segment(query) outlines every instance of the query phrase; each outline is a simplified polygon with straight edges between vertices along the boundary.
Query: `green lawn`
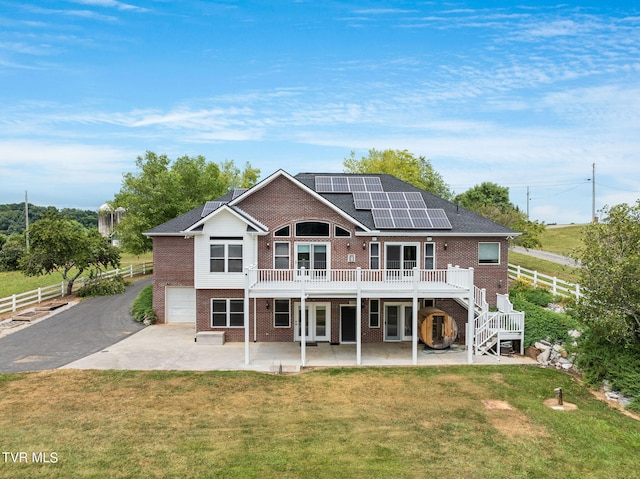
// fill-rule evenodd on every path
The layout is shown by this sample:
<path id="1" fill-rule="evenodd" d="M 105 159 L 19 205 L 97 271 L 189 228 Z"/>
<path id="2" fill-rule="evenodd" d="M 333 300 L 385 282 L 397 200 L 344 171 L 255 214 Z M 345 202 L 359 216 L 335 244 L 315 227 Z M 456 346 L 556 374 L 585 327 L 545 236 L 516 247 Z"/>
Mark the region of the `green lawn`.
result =
<path id="1" fill-rule="evenodd" d="M 579 271 L 575 268 L 544 260 L 535 257 L 520 253 L 509 251 L 509 263 L 517 265 L 535 271 L 570 282 L 575 283 L 579 281 Z"/>
<path id="2" fill-rule="evenodd" d="M 575 249 L 580 247 L 581 243 L 581 235 L 585 225 L 569 225 L 560 227 L 547 227 L 541 238 L 542 245 L 541 250 L 547 251 L 567 256 L 571 256 Z"/>
<path id="3" fill-rule="evenodd" d="M 322 369 L 289 377 L 246 372 L 209 372 L 59 371 L 0 375 L 0 443 L 3 451 L 28 453 L 28 463 L 15 463 L 0 456 L 0 478 L 174 478 L 197 477 L 236 478 L 409 478 L 438 477 L 493 478 L 573 478 L 640 477 L 640 423 L 599 401 L 576 379 L 559 371 L 528 366 L 463 366 L 459 367 Z M 576 411 L 556 411 L 543 404 L 562 386 L 565 402 L 577 405 Z M 56 463 L 33 463 L 33 452 L 56 458 Z"/>
<path id="4" fill-rule="evenodd" d="M 33 277 L 26 277 L 23 273 L 19 272 L 0 272 L 0 298 L 4 298 L 13 294 L 17 294 L 60 283 L 62 282 L 62 276 L 58 273 L 54 273 L 46 275 Z M 141 256 L 122 255 L 121 262 L 121 267 L 126 267 L 132 264 L 139 264 L 152 261 L 152 252 Z"/>
<path id="5" fill-rule="evenodd" d="M 572 253 L 581 246 L 581 235 L 585 225 L 571 225 L 561 227 L 547 228 L 541 236 L 542 250 L 551 252 L 571 257 Z M 567 281 L 575 283 L 579 281 L 579 271 L 575 268 L 539 259 L 529 255 L 509 251 L 509 263 L 515 264 L 531 270 Z"/>

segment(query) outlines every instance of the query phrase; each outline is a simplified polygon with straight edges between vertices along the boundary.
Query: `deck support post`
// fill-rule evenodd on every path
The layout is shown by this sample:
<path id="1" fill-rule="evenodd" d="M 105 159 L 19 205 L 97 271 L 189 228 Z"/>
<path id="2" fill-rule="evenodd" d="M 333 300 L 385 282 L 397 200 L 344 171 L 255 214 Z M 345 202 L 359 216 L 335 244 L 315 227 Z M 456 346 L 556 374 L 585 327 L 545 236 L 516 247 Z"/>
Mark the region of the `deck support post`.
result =
<path id="1" fill-rule="evenodd" d="M 246 268 L 245 273 L 245 280 L 244 303 L 244 326 L 245 332 L 244 336 L 245 346 L 244 344 L 245 365 L 250 365 L 250 341 L 249 343 L 250 335 L 250 307 L 249 292 L 250 288 L 249 286 L 250 282 L 249 275 L 249 268 Z"/>
<path id="2" fill-rule="evenodd" d="M 474 344 L 475 326 L 474 301 L 474 297 L 471 293 L 468 298 L 468 315 L 466 336 L 467 356 L 467 360 L 469 364 L 473 363 Z"/>
<path id="3" fill-rule="evenodd" d="M 412 364 L 417 366 L 418 358 L 417 350 L 418 348 L 418 289 L 419 271 L 417 267 L 413 267 L 413 294 L 412 301 L 413 299 L 412 310 Z"/>
<path id="4" fill-rule="evenodd" d="M 362 312 L 362 303 L 361 280 L 361 269 L 359 266 L 356 271 L 357 294 L 356 295 L 356 363 L 359 367 L 362 363 L 362 329 L 361 324 L 362 320 L 361 316 Z"/>
<path id="5" fill-rule="evenodd" d="M 301 306 L 300 317 L 301 325 L 300 323 L 301 339 L 300 337 L 301 345 L 301 363 L 302 367 L 306 367 L 306 305 L 305 276 L 306 274 L 305 267 L 300 268 L 301 279 L 302 277 L 301 286 Z"/>

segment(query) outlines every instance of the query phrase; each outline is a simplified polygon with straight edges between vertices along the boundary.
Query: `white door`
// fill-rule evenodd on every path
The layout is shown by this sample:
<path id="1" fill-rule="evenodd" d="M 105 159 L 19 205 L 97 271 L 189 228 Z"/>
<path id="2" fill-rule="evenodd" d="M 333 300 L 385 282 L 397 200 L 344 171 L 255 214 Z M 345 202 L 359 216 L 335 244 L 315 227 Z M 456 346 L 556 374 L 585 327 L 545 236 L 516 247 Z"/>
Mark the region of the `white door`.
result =
<path id="1" fill-rule="evenodd" d="M 330 249 L 326 243 L 296 243 L 296 268 L 300 271 L 304 266 L 306 277 L 314 279 L 325 279 L 329 262 L 328 253 Z"/>
<path id="2" fill-rule="evenodd" d="M 413 273 L 412 271 L 414 267 L 419 266 L 417 258 L 418 244 L 387 244 L 385 249 L 386 253 L 386 259 L 385 263 L 387 279 L 392 280 L 397 280 L 408 279 L 412 277 Z"/>
<path id="3" fill-rule="evenodd" d="M 412 339 L 412 334 L 413 308 L 411 304 L 403 303 L 385 303 L 385 341 L 407 341 Z"/>
<path id="4" fill-rule="evenodd" d="M 195 323 L 196 319 L 196 294 L 194 288 L 182 287 L 166 287 L 166 322 L 171 323 Z"/>
<path id="5" fill-rule="evenodd" d="M 306 341 L 330 341 L 330 319 L 331 303 L 318 303 L 312 302 L 305 304 L 305 333 Z M 300 341 L 302 335 L 301 308 L 301 304 L 296 302 L 295 315 L 295 341 Z"/>

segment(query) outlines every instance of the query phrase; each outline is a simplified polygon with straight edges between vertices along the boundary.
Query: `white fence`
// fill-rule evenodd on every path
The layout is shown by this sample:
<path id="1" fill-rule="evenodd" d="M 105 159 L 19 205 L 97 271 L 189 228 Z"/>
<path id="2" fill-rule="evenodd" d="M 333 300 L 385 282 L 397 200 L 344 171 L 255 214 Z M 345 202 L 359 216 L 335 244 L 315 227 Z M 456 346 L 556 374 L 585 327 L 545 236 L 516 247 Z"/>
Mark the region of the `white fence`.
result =
<path id="1" fill-rule="evenodd" d="M 524 268 L 518 265 L 508 264 L 508 270 L 509 278 L 517 280 L 520 279 L 526 279 L 535 286 L 542 286 L 548 288 L 552 294 L 557 296 L 578 298 L 582 295 L 579 284 L 571 283 L 557 278 Z"/>
<path id="2" fill-rule="evenodd" d="M 16 294 L 4 298 L 0 298 L 0 314 L 8 312 L 14 312 L 23 307 L 42 302 L 49 299 L 66 296 L 67 282 L 62 282 L 54 285 L 43 287 L 30 291 L 24 293 Z M 131 265 L 125 268 L 118 268 L 101 274 L 101 278 L 108 278 L 120 275 L 124 277 L 132 277 L 138 275 L 146 275 L 153 271 L 153 262 L 146 262 L 141 264 Z M 88 278 L 84 277 L 76 279 L 73 288 L 73 292 L 84 286 Z"/>

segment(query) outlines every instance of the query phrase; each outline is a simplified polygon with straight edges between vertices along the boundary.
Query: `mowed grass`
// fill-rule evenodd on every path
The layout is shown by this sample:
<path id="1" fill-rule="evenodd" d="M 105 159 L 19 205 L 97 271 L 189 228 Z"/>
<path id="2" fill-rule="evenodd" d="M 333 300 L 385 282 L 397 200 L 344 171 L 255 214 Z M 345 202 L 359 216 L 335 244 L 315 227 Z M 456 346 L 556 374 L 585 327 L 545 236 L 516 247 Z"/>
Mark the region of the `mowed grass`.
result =
<path id="1" fill-rule="evenodd" d="M 541 241 L 542 245 L 541 250 L 547 251 L 571 257 L 575 250 L 581 246 L 582 242 L 581 235 L 586 225 L 569 225 L 560 227 L 547 227 L 545 231 L 541 236 Z"/>
<path id="2" fill-rule="evenodd" d="M 32 277 L 28 277 L 18 270 L 13 272 L 0 272 L 0 298 L 8 297 L 12 295 L 34 290 L 40 287 L 45 287 L 54 285 L 62 282 L 62 278 L 61 274 L 57 272 L 45 275 Z M 127 255 L 123 254 L 121 260 L 121 267 L 124 268 L 129 266 L 153 261 L 152 252 L 141 256 Z"/>
<path id="3" fill-rule="evenodd" d="M 0 477 L 13 478 L 206 478 L 408 478 L 439 477 L 492 478 L 573 478 L 640 477 L 640 422 L 619 413 L 593 397 L 578 380 L 558 371 L 527 366 L 470 366 L 464 367 L 323 369 L 289 377 L 247 372 L 207 372 L 59 371 L 0 375 L 0 443 L 6 452 L 56 453 L 57 463 L 14 463 L 0 458 Z M 577 411 L 555 411 L 542 403 L 553 396 L 555 387 L 563 387 L 565 401 L 577 405 Z M 501 401 L 512 409 L 490 409 L 485 401 Z"/>
<path id="4" fill-rule="evenodd" d="M 581 246 L 582 242 L 581 236 L 585 225 L 569 225 L 560 227 L 547 227 L 540 238 L 542 245 L 541 250 L 572 257 L 572 254 Z M 528 255 L 509 251 L 509 263 L 515 264 L 531 270 L 567 281 L 575 283 L 579 281 L 579 273 L 578 269 L 552 262 L 547 261 Z"/>
<path id="5" fill-rule="evenodd" d="M 579 270 L 576 268 L 548 261 L 528 255 L 511 251 L 509 251 L 509 263 L 521 266 L 521 267 L 544 274 L 549 276 L 554 277 L 570 282 L 575 283 L 579 281 Z"/>

